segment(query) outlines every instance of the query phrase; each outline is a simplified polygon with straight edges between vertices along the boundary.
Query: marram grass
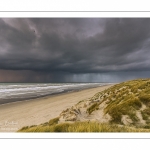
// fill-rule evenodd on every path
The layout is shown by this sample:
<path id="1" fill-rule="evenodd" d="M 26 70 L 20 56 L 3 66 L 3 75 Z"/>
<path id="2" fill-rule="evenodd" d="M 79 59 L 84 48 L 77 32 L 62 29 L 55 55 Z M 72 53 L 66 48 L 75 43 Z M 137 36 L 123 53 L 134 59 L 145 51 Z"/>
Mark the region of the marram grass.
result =
<path id="1" fill-rule="evenodd" d="M 51 125 L 41 125 L 30 127 L 25 127 L 19 130 L 18 132 L 150 132 L 150 129 L 135 128 L 126 126 L 120 126 L 113 124 L 101 124 L 97 122 L 77 122 L 73 123 L 63 123 Z"/>
<path id="2" fill-rule="evenodd" d="M 138 111 L 141 109 L 142 105 L 145 105 L 146 106 L 145 110 L 144 110 L 141 112 L 146 122 L 150 122 L 150 113 L 149 114 L 150 108 L 150 79 L 135 79 L 137 80 L 133 80 L 120 83 L 113 86 L 103 91 L 98 93 L 93 96 L 94 99 L 99 99 L 99 97 L 102 102 L 106 101 L 107 107 L 103 109 L 106 115 L 108 113 L 112 118 L 112 122 L 114 123 L 121 124 L 121 121 L 122 115 L 128 115 L 132 120 L 135 125 L 137 124 L 139 120 L 138 119 L 136 116 L 136 111 Z M 89 114 L 96 110 L 93 110 L 92 108 Z M 89 107 L 87 110 L 88 111 Z"/>
<path id="3" fill-rule="evenodd" d="M 87 110 L 88 114 L 90 114 L 94 111 L 98 109 L 99 104 L 98 103 L 94 103 L 94 104 L 90 106 Z"/>
<path id="4" fill-rule="evenodd" d="M 97 122 L 84 122 L 64 123 L 57 123 L 59 122 L 59 118 L 55 118 L 43 124 L 36 126 L 36 125 L 28 127 L 24 127 L 17 132 L 150 132 L 150 79 L 136 79 L 138 80 L 133 80 L 120 83 L 113 86 L 101 92 L 95 94 L 91 99 L 91 101 L 94 100 L 99 100 L 99 102 L 96 101 L 96 102 L 86 109 L 87 114 L 92 115 L 93 112 L 98 110 L 100 105 L 104 102 L 108 105 L 104 108 L 104 113 L 107 114 L 107 113 L 111 116 L 112 120 L 107 124 L 101 124 Z M 123 115 L 128 115 L 133 122 L 130 126 L 123 126 L 122 124 L 122 120 L 121 120 Z M 139 124 L 139 119 L 136 114 L 136 112 L 140 112 L 143 120 L 147 123 L 143 125 Z M 79 103 L 82 102 L 81 100 Z"/>

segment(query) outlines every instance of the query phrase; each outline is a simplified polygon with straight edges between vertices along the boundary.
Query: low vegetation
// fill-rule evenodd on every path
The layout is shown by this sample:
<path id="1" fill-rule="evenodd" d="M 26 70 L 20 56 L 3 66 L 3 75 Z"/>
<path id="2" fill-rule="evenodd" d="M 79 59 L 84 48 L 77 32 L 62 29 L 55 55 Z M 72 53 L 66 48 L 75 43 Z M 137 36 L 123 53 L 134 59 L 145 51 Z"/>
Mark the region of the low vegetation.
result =
<path id="1" fill-rule="evenodd" d="M 81 101 L 74 106 L 63 111 L 58 118 L 55 118 L 43 124 L 36 126 L 25 127 L 19 130 L 19 132 L 150 132 L 150 79 L 138 79 L 136 80 L 128 81 L 117 84 L 101 92 L 95 94 L 92 98 L 87 100 Z M 61 122 L 61 118 L 63 118 L 63 123 Z M 89 121 L 94 119 L 98 121 Z M 73 123 L 68 123 L 67 121 L 71 121 Z"/>
<path id="2" fill-rule="evenodd" d="M 90 114 L 94 111 L 99 109 L 98 105 L 99 107 L 99 104 L 98 103 L 94 103 L 94 104 L 90 106 L 87 110 L 88 114 Z"/>
<path id="3" fill-rule="evenodd" d="M 52 119 L 47 123 L 50 125 L 58 124 L 59 118 L 59 117 Z"/>
<path id="4" fill-rule="evenodd" d="M 102 124 L 95 122 L 77 122 L 73 123 L 65 123 L 50 125 L 40 125 L 32 127 L 25 127 L 19 130 L 18 132 L 150 132 L 150 129 L 134 128 L 126 126 L 120 126 L 113 124 Z"/>
<path id="5" fill-rule="evenodd" d="M 132 120 L 134 125 L 138 124 L 139 119 L 138 118 L 136 115 L 136 111 L 140 111 L 144 117 L 143 119 L 146 119 L 146 122 L 150 122 L 150 112 L 149 114 L 150 106 L 150 79 L 137 79 L 139 80 L 134 80 L 121 83 L 111 87 L 108 89 L 95 95 L 97 95 L 97 100 L 100 96 L 102 102 L 107 101 L 107 106 L 104 110 L 105 114 L 107 114 L 108 113 L 112 118 L 111 122 L 120 124 L 122 123 L 121 121 L 122 115 L 128 115 L 131 119 Z M 140 110 L 142 109 L 142 105 L 146 106 L 144 110 Z"/>

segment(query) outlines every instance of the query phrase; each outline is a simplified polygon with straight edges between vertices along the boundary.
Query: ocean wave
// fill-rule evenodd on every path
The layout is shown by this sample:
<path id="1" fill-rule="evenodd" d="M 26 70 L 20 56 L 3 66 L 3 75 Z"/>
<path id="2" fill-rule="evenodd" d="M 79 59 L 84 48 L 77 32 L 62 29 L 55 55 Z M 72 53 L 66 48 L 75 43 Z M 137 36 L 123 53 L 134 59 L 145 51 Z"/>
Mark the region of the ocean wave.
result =
<path id="1" fill-rule="evenodd" d="M 57 93 L 65 92 L 75 90 L 85 89 L 87 88 L 100 86 L 105 85 L 103 84 L 105 83 L 60 83 L 56 84 L 50 83 L 47 84 L 43 83 L 40 84 L 40 83 L 20 83 L 8 83 L 4 84 L 0 84 L 0 104 L 1 104 L 13 101 L 18 101 L 22 99 L 26 99 L 35 98 L 37 97 L 49 95 Z M 109 84 L 108 82 L 107 84 Z M 106 82 L 105 84 L 106 85 Z"/>

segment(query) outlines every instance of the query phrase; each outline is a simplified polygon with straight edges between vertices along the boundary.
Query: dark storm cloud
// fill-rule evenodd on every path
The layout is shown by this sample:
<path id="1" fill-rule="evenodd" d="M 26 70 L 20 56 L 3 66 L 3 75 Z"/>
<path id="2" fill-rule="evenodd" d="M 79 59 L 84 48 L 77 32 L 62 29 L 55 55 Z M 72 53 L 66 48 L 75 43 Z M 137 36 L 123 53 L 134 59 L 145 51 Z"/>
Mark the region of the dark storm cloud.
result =
<path id="1" fill-rule="evenodd" d="M 67 77 L 70 81 L 73 80 L 80 74 L 108 73 L 109 77 L 113 72 L 150 71 L 150 19 L 148 18 L 122 18 L 124 19 L 116 18 L 70 18 L 45 18 L 41 19 L 37 18 L 32 19 L 21 18 L 23 19 L 7 18 L 2 18 L 0 21 L 0 69 L 5 70 L 14 70 L 19 71 L 28 70 L 30 77 L 36 72 L 37 72 L 39 80 L 43 80 L 40 78 L 45 78 L 47 80 L 53 79 L 57 81 L 61 77 L 65 82 Z M 86 75 L 86 78 L 91 79 L 90 75 Z M 28 80 L 30 78 L 26 77 L 24 80 Z"/>

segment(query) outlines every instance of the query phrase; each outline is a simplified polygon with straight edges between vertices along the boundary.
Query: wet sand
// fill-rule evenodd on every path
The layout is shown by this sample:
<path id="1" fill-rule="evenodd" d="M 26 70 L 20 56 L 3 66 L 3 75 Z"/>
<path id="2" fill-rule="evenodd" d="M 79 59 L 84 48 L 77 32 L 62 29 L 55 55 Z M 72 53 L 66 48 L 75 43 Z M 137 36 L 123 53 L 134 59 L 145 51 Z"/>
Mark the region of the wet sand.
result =
<path id="1" fill-rule="evenodd" d="M 72 106 L 80 101 L 91 97 L 98 92 L 102 91 L 108 88 L 113 85 L 106 85 L 108 86 L 103 86 L 95 88 L 86 89 L 84 90 L 66 93 L 44 97 L 36 99 L 29 100 L 17 102 L 6 104 L 0 105 L 0 132 L 14 132 L 21 128 L 25 126 L 36 125 L 46 122 L 53 118 L 57 117 L 62 111 Z"/>

